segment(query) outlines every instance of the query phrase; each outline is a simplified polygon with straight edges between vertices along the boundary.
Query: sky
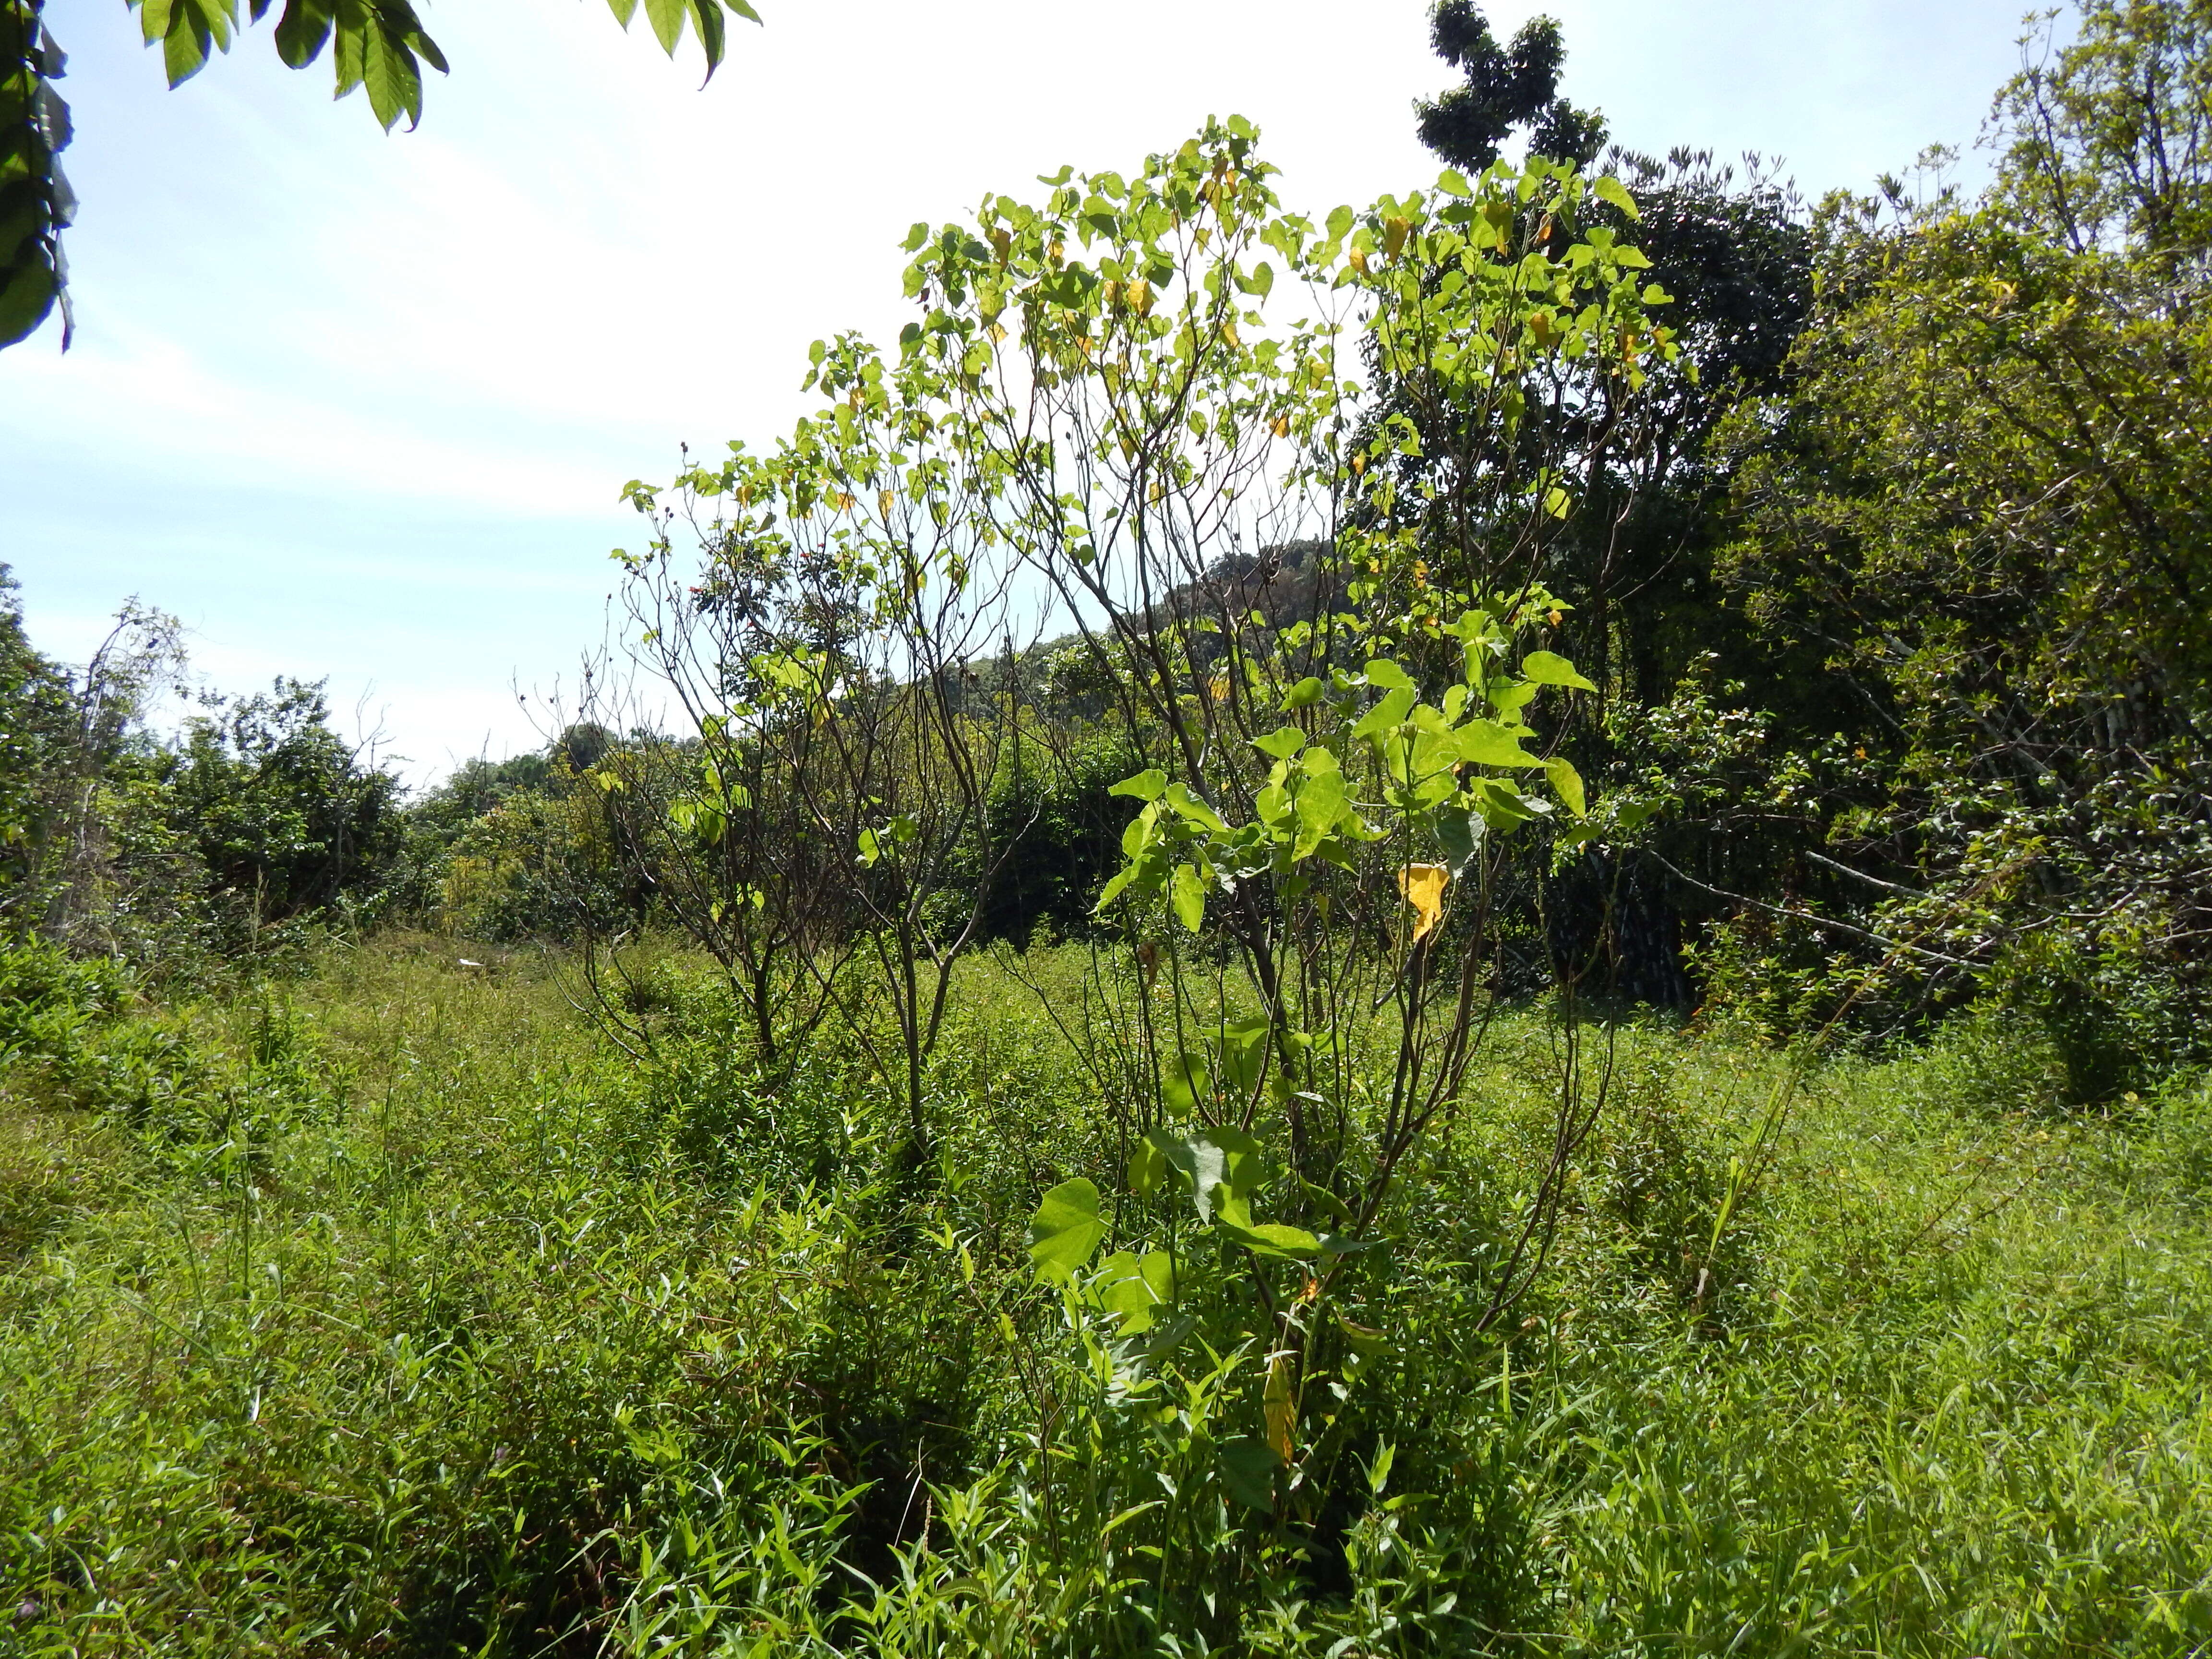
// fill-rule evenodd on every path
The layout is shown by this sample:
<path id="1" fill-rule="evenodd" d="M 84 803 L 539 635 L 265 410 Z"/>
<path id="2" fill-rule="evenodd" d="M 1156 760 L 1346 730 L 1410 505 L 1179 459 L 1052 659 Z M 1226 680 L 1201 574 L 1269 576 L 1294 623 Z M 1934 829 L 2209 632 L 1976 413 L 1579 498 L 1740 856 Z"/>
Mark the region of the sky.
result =
<path id="1" fill-rule="evenodd" d="M 360 94 L 332 106 L 328 67 L 284 70 L 264 25 L 174 93 L 120 0 L 49 0 L 78 136 L 64 160 L 82 204 L 68 240 L 77 334 L 63 356 L 57 324 L 0 356 L 0 562 L 14 567 L 33 643 L 63 660 L 83 659 L 129 596 L 179 615 L 204 684 L 238 693 L 283 675 L 327 679 L 339 729 L 383 732 L 383 752 L 418 783 L 477 753 L 496 759 L 543 742 L 544 702 L 605 634 L 615 549 L 644 539 L 621 486 L 672 475 L 681 451 L 770 442 L 799 413 L 808 342 L 852 327 L 888 342 L 904 319 L 897 244 L 912 222 L 959 217 L 987 191 L 1018 193 L 1061 165 L 1129 171 L 1216 113 L 1257 122 L 1286 205 L 1313 212 L 1429 183 L 1438 166 L 1413 138 L 1411 102 L 1450 81 L 1428 48 L 1424 0 L 1178 0 L 1171 6 L 1053 4 L 1051 0 L 756 0 L 766 27 L 732 22 L 728 58 L 706 87 L 696 43 L 668 62 L 641 21 L 626 39 L 600 0 L 482 0 L 421 6 L 454 72 L 428 77 L 421 128 L 380 132 Z M 1987 169 L 1970 149 L 1995 88 L 2018 65 L 2021 0 L 1832 0 L 1818 7 L 1719 0 L 1498 0 L 1486 9 L 1501 34 L 1542 9 L 1565 26 L 1567 97 L 1602 111 L 1617 141 L 1656 153 L 1681 143 L 1781 159 L 1808 197 L 1905 169 L 1931 143 L 1961 147 L 1967 184 Z"/>

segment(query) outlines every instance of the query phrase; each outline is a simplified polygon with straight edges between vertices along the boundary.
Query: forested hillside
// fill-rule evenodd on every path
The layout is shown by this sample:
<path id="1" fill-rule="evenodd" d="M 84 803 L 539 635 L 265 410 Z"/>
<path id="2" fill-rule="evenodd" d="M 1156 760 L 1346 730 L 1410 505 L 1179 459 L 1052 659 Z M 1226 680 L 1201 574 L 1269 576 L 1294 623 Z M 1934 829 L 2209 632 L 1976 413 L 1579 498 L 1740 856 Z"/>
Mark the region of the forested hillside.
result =
<path id="1" fill-rule="evenodd" d="M 1934 152 L 1912 175 L 1811 203 L 1759 157 L 1630 154 L 1561 91 L 1567 41 L 1543 18 L 1502 40 L 1467 0 L 1432 12 L 1443 89 L 1413 114 L 1440 175 L 1357 208 L 1306 204 L 1240 116 L 1109 172 L 1066 169 L 906 238 L 901 335 L 817 343 L 799 421 L 623 489 L 638 517 L 610 634 L 534 751 L 410 791 L 306 678 L 240 696 L 197 689 L 173 619 L 134 600 L 88 664 L 42 655 L 0 579 L 0 1654 L 2202 1654 L 2211 1644 L 2212 762 L 2203 732 L 2212 682 L 2212 10 L 2199 0 L 2095 0 L 2040 24 L 1987 125 L 1993 182 L 1967 195 Z"/>

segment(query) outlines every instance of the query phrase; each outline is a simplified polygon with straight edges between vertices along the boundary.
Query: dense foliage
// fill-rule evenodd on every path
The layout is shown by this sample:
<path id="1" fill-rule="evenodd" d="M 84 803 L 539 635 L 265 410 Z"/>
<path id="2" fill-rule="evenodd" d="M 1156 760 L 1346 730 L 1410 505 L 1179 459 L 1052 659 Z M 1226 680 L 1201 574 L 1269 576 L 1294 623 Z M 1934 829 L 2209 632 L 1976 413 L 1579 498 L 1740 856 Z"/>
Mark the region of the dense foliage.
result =
<path id="1" fill-rule="evenodd" d="M 2118 1121 L 2070 1117 L 2002 1031 L 1965 1029 L 1908 1060 L 1823 1067 L 1740 1209 L 1717 1297 L 1686 1316 L 1692 1258 L 1783 1061 L 1755 1044 L 1627 1030 L 1619 1094 L 1581 1158 L 1551 1273 L 1503 1338 L 1472 1334 L 1502 1216 L 1542 1164 L 1546 1027 L 1510 1016 L 1468 1112 L 1409 1174 L 1389 1246 L 1361 1257 L 1354 1312 L 1375 1352 L 1333 1404 L 1345 1450 L 1309 1487 L 1316 1527 L 1255 1510 L 1203 1449 L 1206 1437 L 1261 1433 L 1258 1354 L 1224 1352 L 1181 1389 L 1127 1392 L 1036 1277 L 1026 1222 L 1041 1185 L 1115 1164 L 1077 1054 L 1018 979 L 974 979 L 933 1083 L 946 1130 L 940 1155 L 917 1168 L 882 1131 L 901 1108 L 860 1066 L 762 1085 L 715 973 L 665 961 L 651 978 L 661 1061 L 644 1067 L 597 1036 L 528 956 L 463 968 L 444 940 L 393 935 L 284 988 L 126 1014 L 116 985 L 49 958 L 0 957 L 12 1018 L 0 1115 L 0 1586 L 14 1653 L 1075 1655 L 1205 1650 L 1247 1654 L 1590 1652 L 2185 1655 L 2212 1636 L 2212 1462 L 2201 1383 L 2212 1317 L 2204 1097 L 2179 1090 Z M 1025 968 L 1079 1002 L 1085 955 L 1066 946 Z"/>

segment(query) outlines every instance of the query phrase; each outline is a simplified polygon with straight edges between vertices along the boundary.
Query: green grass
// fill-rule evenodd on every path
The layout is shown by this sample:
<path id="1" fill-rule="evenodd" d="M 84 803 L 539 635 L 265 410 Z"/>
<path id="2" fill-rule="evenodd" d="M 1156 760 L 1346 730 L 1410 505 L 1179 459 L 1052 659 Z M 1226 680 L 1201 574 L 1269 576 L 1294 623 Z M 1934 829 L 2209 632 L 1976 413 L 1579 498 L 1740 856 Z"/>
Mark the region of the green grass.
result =
<path id="1" fill-rule="evenodd" d="M 1541 1135 L 1547 1032 L 1534 1012 L 1502 1021 L 1454 1131 L 1413 1175 L 1356 1294 L 1389 1344 L 1346 1403 L 1348 1449 L 1296 1553 L 1249 1514 L 1190 1499 L 1188 1472 L 1127 1406 L 1088 1407 L 1059 1304 L 1030 1284 L 1025 1223 L 1042 1188 L 1078 1173 L 1116 1184 L 1107 1113 L 1030 994 L 986 969 L 969 987 L 934 1082 L 935 1148 L 908 1146 L 862 1060 L 834 1052 L 763 1087 L 704 988 L 672 963 L 660 981 L 659 1054 L 643 1064 L 602 1042 L 568 1003 L 556 963 L 524 956 L 468 970 L 447 941 L 398 938 L 329 956 L 313 977 L 179 1006 L 40 1018 L 0 1073 L 0 1654 L 1076 1653 L 2185 1654 L 2212 1648 L 2212 1103 L 2184 1087 L 2111 1121 L 2052 1110 L 2033 1049 L 2006 1031 L 1965 1028 L 1936 1051 L 1887 1064 L 1839 1060 L 1814 1072 L 1715 1255 L 1717 1288 L 1694 1294 L 1729 1162 L 1753 1133 L 1782 1059 L 1732 1038 L 1633 1025 L 1547 1275 L 1499 1342 L 1470 1328 Z M 1184 1494 L 1103 1540 L 1078 1500 L 1128 1507 L 1161 1483 Z M 1048 987 L 1073 982 L 1066 954 L 1033 963 Z"/>

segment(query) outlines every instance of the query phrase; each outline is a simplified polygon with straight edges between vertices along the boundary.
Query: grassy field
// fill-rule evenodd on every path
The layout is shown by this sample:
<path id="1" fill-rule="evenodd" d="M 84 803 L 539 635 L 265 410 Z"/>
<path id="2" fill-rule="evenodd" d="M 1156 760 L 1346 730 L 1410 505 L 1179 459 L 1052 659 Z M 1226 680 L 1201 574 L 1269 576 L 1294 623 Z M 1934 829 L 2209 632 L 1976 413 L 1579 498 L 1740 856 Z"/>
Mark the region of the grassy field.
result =
<path id="1" fill-rule="evenodd" d="M 672 963 L 647 988 L 656 1051 L 624 1054 L 571 1007 L 556 962 L 522 956 L 464 968 L 452 943 L 423 936 L 331 950 L 312 975 L 161 1008 L 98 980 L 16 975 L 0 1111 L 0 1654 L 1041 1653 L 2188 1654 L 2212 1649 L 2212 1100 L 2192 1086 L 2099 1121 L 2058 1112 L 2035 1043 L 1992 1025 L 1887 1064 L 1837 1058 L 1812 1070 L 1719 1243 L 1713 1291 L 1695 1294 L 1716 1214 L 1785 1060 L 1729 1034 L 1626 1027 L 1604 1121 L 1581 1158 L 1549 1270 L 1499 1339 L 1470 1316 L 1540 1148 L 1551 1024 L 1535 1010 L 1498 1024 L 1464 1109 L 1412 1172 L 1357 1289 L 1376 1350 L 1340 1399 L 1344 1454 L 1294 1526 L 1221 1498 L 1189 1449 L 1255 1362 L 1218 1354 L 1137 1391 L 1102 1376 L 1025 1254 L 1037 1194 L 1071 1175 L 1115 1182 L 1112 1127 L 1054 1025 L 1012 978 L 979 968 L 933 1079 L 936 1138 L 926 1152 L 895 1134 L 866 1066 L 831 1055 L 763 1087 L 708 988 Z M 1048 988 L 1078 971 L 1066 950 L 1029 964 Z"/>

